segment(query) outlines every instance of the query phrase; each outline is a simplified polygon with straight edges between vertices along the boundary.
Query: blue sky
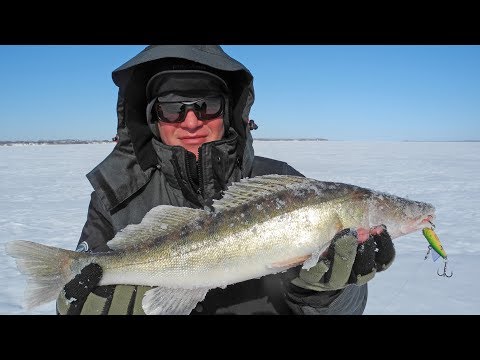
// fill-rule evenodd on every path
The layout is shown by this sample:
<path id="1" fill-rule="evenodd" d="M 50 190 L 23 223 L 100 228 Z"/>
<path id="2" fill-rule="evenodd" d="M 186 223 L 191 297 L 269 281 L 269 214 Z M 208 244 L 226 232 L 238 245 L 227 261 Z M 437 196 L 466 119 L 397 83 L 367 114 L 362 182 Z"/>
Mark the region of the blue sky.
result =
<path id="1" fill-rule="evenodd" d="M 253 133 L 256 138 L 278 138 L 317 137 L 332 140 L 436 140 L 480 140 L 480 46 L 445 45 L 238 45 L 225 45 L 223 50 L 249 68 L 253 75 L 256 99 L 250 115 L 260 127 Z M 112 71 L 142 50 L 145 46 L 96 45 L 22 46 L 0 45 L 0 140 L 79 139 L 109 139 L 116 133 L 116 111 L 117 89 L 111 78 Z"/>

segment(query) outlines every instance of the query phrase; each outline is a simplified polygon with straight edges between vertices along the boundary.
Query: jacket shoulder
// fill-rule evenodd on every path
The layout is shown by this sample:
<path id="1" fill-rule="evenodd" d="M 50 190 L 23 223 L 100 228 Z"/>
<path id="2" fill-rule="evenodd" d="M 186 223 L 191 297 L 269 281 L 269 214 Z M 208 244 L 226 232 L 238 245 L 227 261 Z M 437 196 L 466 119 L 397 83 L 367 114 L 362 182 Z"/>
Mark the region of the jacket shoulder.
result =
<path id="1" fill-rule="evenodd" d="M 258 156 L 255 156 L 254 158 L 252 171 L 251 176 L 252 177 L 270 174 L 288 175 L 305 176 L 298 171 L 287 163 L 286 162 L 270 158 Z"/>
<path id="2" fill-rule="evenodd" d="M 137 160 L 131 143 L 126 145 L 122 144 L 116 146 L 108 156 L 92 170 L 86 176 L 91 184 L 98 199 L 106 210 L 109 211 L 116 207 L 142 188 L 150 181 L 153 168 L 143 171 Z"/>

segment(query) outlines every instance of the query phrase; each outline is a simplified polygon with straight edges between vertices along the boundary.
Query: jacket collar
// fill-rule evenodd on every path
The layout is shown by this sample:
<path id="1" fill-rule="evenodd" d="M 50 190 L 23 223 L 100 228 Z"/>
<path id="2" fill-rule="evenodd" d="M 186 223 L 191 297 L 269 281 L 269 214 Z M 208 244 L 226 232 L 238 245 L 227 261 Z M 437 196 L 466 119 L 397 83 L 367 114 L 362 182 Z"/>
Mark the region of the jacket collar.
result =
<path id="1" fill-rule="evenodd" d="M 186 198 L 203 206 L 210 203 L 213 198 L 218 198 L 223 190 L 225 190 L 228 184 L 233 181 L 238 181 L 242 176 L 241 172 L 242 162 L 238 153 L 238 134 L 231 128 L 228 137 L 224 139 L 203 144 L 200 148 L 198 162 L 194 161 L 194 155 L 183 148 L 179 146 L 173 146 L 165 145 L 155 138 L 152 139 L 152 144 L 158 159 L 158 166 L 171 186 L 182 190 Z M 197 181 L 191 180 L 197 178 Z"/>
<path id="2" fill-rule="evenodd" d="M 179 181 L 185 182 L 189 185 L 181 192 L 194 193 L 198 203 L 203 204 L 198 195 L 188 183 L 187 162 L 187 152 L 181 147 L 165 145 L 156 139 L 151 140 L 157 161 L 157 165 L 143 171 L 137 160 L 127 129 L 119 129 L 119 140 L 113 151 L 99 164 L 86 175 L 99 198 L 109 212 L 138 191 L 149 182 L 154 170 L 160 169 L 172 187 L 181 188 Z M 239 144 L 236 132 L 230 129 L 228 138 L 202 145 L 199 165 L 201 170 L 201 191 L 208 205 L 212 198 L 217 198 L 230 182 L 237 181 L 241 178 L 250 176 L 254 156 L 251 136 L 247 144 L 248 151 L 244 152 L 243 161 L 239 158 L 238 149 Z M 179 175 L 175 175 L 174 164 L 178 165 Z"/>

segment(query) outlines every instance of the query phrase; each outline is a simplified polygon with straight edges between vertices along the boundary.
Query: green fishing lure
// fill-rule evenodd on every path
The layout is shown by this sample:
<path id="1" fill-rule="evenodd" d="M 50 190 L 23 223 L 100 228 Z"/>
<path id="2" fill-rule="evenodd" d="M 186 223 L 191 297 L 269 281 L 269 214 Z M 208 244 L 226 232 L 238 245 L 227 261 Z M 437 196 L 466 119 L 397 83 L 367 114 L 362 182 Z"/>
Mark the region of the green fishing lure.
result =
<path id="1" fill-rule="evenodd" d="M 427 258 L 432 249 L 433 249 L 437 255 L 436 258 L 432 252 L 432 257 L 434 261 L 438 259 L 438 257 L 442 257 L 444 261 L 444 268 L 443 273 L 437 272 L 438 276 L 448 277 L 448 278 L 453 276 L 453 272 L 448 276 L 446 271 L 447 265 L 447 254 L 442 245 L 437 235 L 434 230 L 434 226 L 432 223 L 432 228 L 423 228 L 422 232 L 424 236 L 427 240 L 429 244 L 427 253 L 425 257 L 425 261 Z"/>

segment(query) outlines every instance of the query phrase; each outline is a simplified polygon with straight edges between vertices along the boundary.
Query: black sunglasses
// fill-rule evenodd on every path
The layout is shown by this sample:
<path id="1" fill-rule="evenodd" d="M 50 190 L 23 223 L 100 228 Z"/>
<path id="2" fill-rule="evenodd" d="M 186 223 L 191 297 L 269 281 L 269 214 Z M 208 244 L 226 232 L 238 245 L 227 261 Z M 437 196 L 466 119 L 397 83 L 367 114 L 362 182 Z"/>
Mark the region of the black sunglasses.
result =
<path id="1" fill-rule="evenodd" d="M 157 101 L 154 106 L 158 121 L 170 123 L 179 123 L 185 120 L 188 109 L 192 109 L 197 118 L 202 121 L 215 119 L 223 115 L 224 111 L 225 103 L 223 96 L 215 95 L 217 96 L 209 96 L 193 101 L 169 102 L 163 102 Z"/>

